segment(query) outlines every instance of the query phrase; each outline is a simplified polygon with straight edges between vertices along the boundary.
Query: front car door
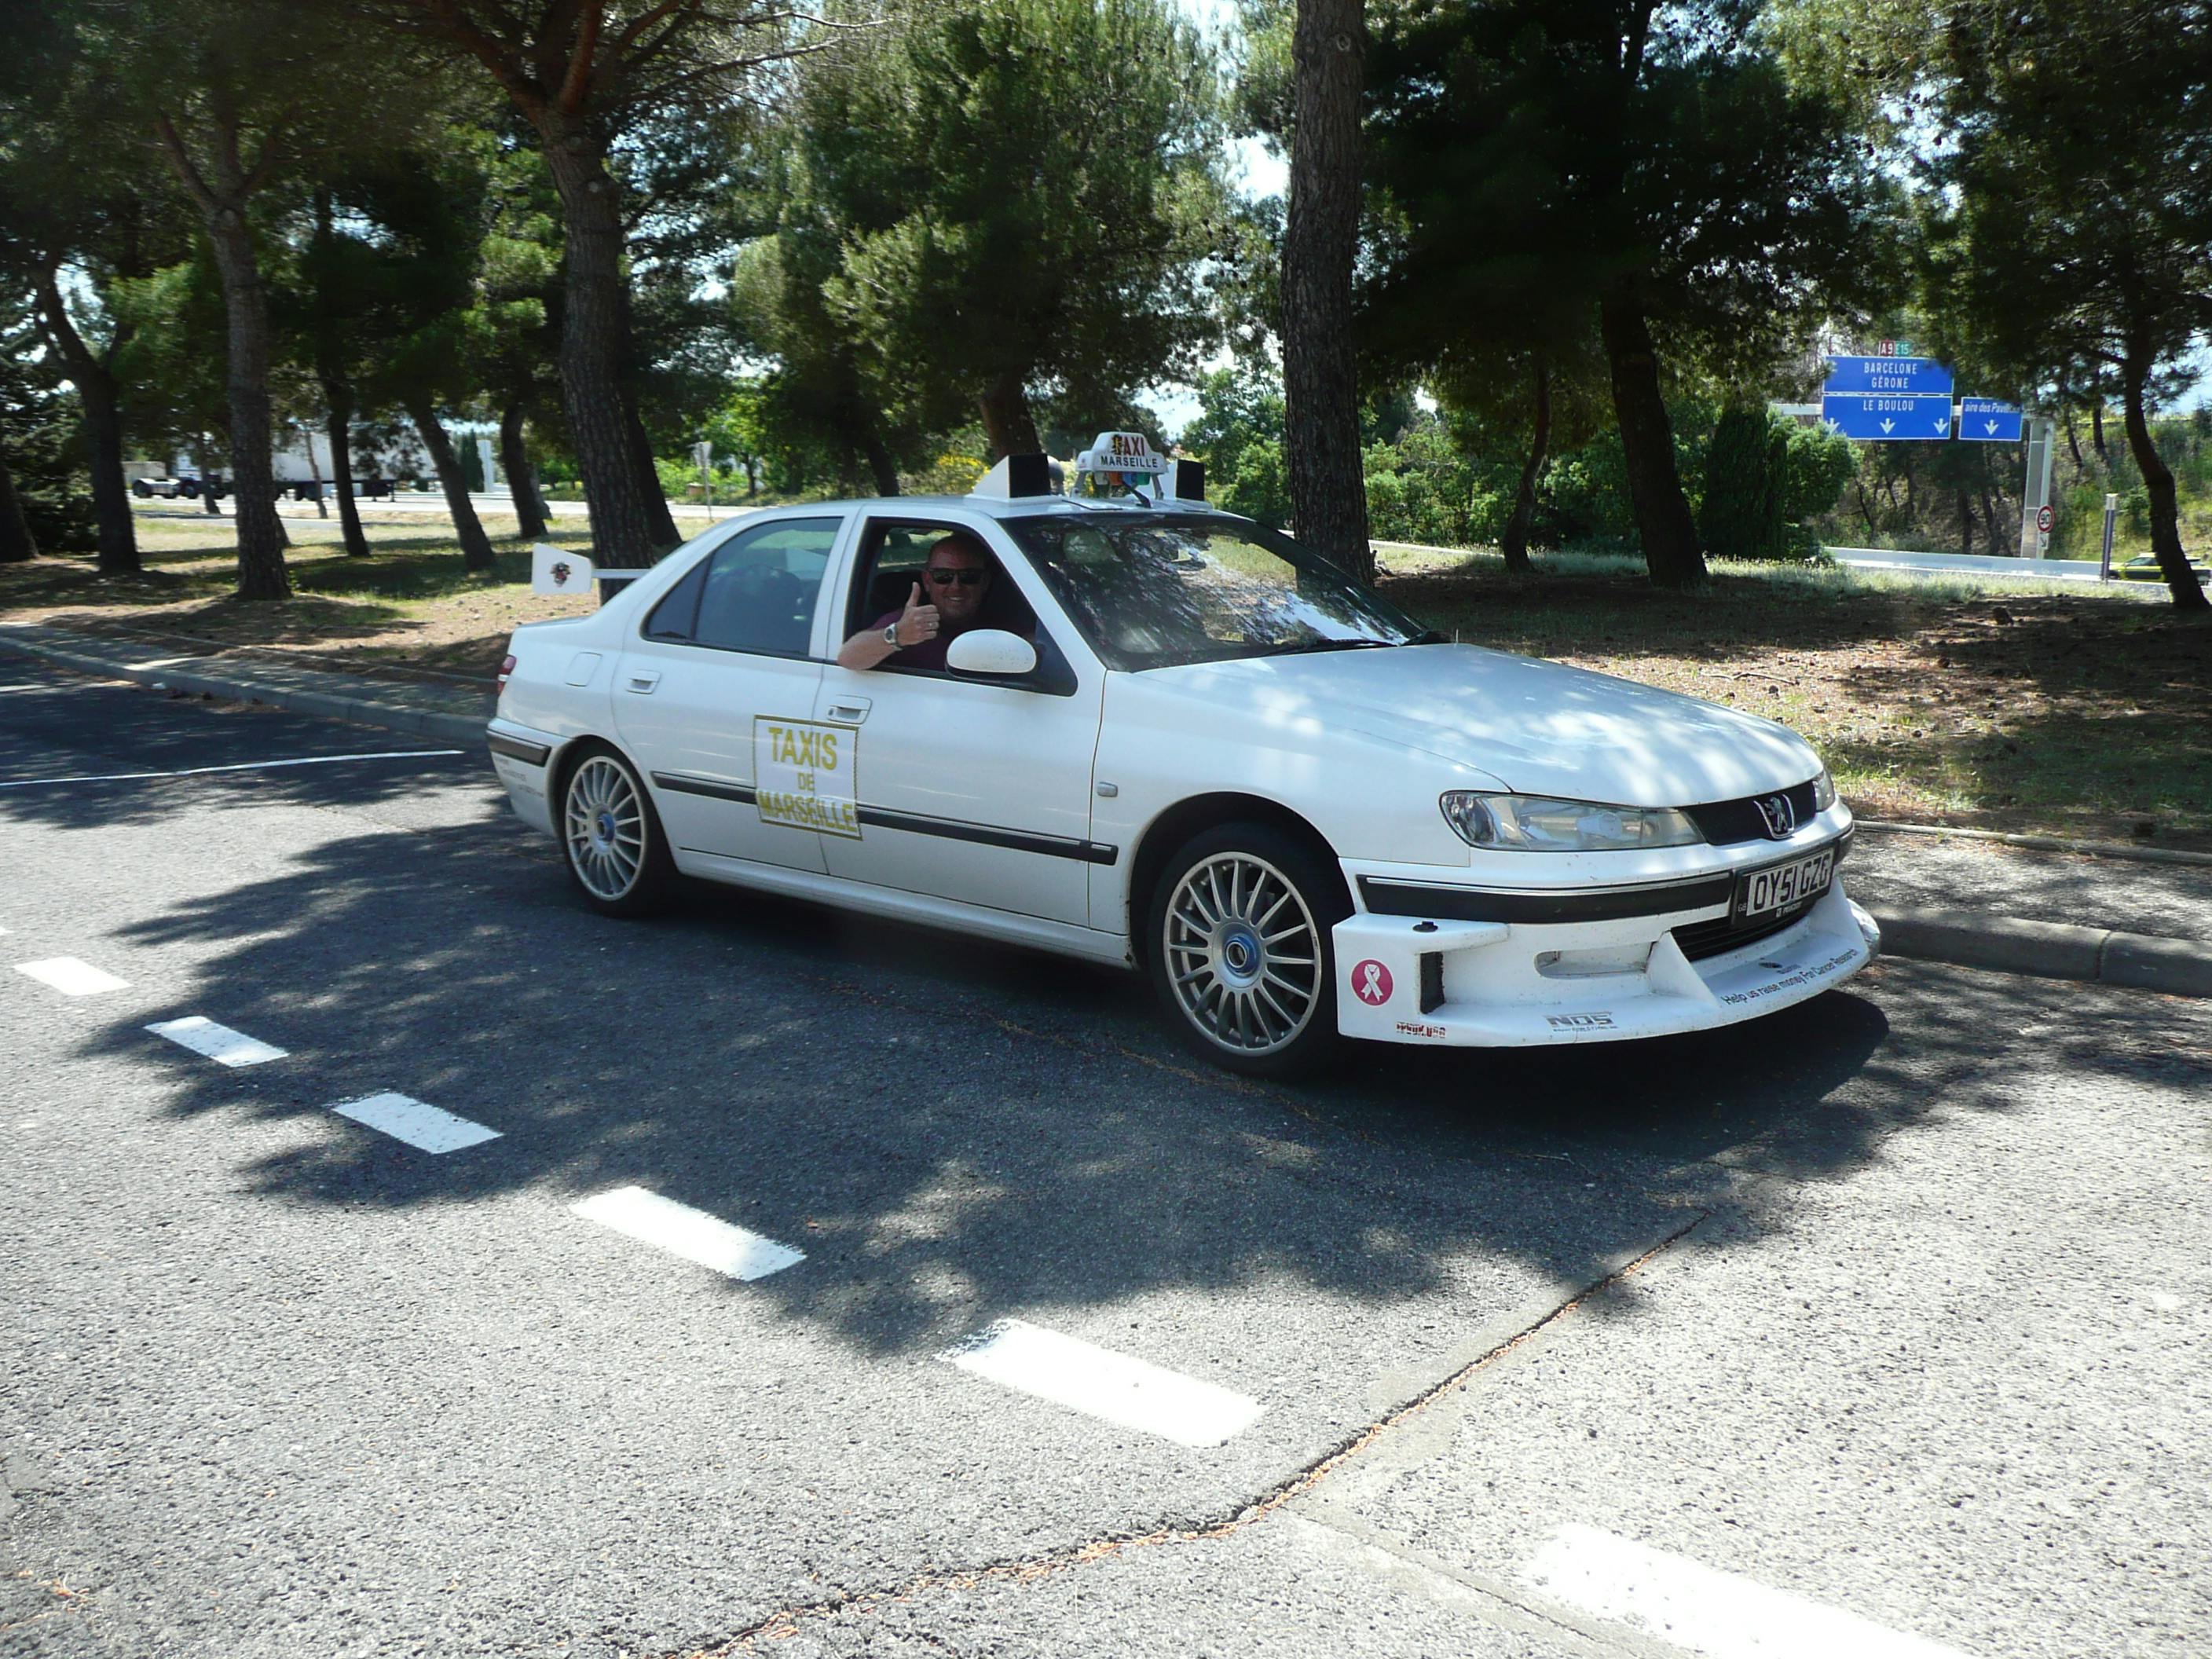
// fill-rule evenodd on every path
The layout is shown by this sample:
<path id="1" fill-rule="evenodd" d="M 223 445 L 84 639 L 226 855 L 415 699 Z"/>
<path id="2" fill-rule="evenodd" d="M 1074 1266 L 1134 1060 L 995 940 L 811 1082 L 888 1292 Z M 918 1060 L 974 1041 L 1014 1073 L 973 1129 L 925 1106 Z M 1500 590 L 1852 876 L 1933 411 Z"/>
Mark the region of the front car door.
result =
<path id="1" fill-rule="evenodd" d="M 650 608 L 623 654 L 612 691 L 617 733 L 649 780 L 656 807 L 678 856 L 702 854 L 820 872 L 825 868 L 819 834 L 796 813 L 763 813 L 756 757 L 774 727 L 810 725 L 833 620 L 822 598 L 846 518 L 828 513 L 750 522 L 714 546 Z"/>
<path id="2" fill-rule="evenodd" d="M 830 873 L 875 884 L 1079 926 L 1089 926 L 1089 870 L 1115 855 L 1090 841 L 1092 765 L 1100 723 L 1103 674 L 1017 551 L 987 515 L 912 516 L 878 513 L 863 518 L 842 615 L 848 637 L 905 599 L 930 544 L 951 531 L 981 539 L 998 564 L 984 619 L 1034 631 L 1040 672 L 1013 683 L 888 665 L 862 672 L 827 665 L 816 703 L 818 721 L 851 732 L 859 820 L 848 830 L 826 829 L 822 839 Z"/>

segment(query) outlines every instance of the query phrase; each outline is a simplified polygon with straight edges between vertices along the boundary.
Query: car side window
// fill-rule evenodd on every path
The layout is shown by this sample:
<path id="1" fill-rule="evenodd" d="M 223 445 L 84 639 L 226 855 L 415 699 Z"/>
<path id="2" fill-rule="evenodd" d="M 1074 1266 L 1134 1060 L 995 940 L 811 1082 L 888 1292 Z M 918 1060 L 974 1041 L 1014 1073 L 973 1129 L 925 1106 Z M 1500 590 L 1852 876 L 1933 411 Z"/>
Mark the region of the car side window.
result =
<path id="1" fill-rule="evenodd" d="M 869 524 L 856 569 L 845 633 L 848 635 L 884 616 L 902 611 L 923 576 L 930 549 L 950 533 L 974 537 L 975 532 L 958 525 L 881 521 Z M 1030 638 L 1038 632 L 1035 614 L 1001 566 L 978 623 L 981 626 L 1011 629 Z M 929 602 L 928 589 L 924 588 L 924 602 Z"/>
<path id="2" fill-rule="evenodd" d="M 666 594 L 647 621 L 647 636 L 729 650 L 792 656 L 806 655 L 823 580 L 842 521 L 835 518 L 781 520 L 739 534 L 715 549 Z"/>
<path id="3" fill-rule="evenodd" d="M 643 632 L 648 639 L 680 641 L 692 639 L 700 597 L 711 556 L 701 558 L 694 566 L 662 599 L 647 618 Z"/>

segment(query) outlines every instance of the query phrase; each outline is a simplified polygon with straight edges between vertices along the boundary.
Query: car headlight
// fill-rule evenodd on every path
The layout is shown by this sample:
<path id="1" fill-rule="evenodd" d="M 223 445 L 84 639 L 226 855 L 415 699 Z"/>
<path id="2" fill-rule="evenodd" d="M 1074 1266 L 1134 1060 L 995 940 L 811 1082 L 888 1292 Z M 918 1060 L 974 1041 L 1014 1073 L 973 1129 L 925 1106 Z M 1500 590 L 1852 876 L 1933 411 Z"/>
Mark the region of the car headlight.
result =
<path id="1" fill-rule="evenodd" d="M 1813 782 L 1814 810 L 1816 813 L 1825 812 L 1834 805 L 1837 799 L 1835 787 L 1829 771 L 1824 765 Z"/>
<path id="2" fill-rule="evenodd" d="M 1465 791 L 1447 793 L 1439 799 L 1443 814 L 1455 833 L 1471 846 L 1486 849 L 1571 852 L 1656 848 L 1701 843 L 1704 838 L 1688 816 L 1676 809 L 1635 807 L 1501 793 Z"/>

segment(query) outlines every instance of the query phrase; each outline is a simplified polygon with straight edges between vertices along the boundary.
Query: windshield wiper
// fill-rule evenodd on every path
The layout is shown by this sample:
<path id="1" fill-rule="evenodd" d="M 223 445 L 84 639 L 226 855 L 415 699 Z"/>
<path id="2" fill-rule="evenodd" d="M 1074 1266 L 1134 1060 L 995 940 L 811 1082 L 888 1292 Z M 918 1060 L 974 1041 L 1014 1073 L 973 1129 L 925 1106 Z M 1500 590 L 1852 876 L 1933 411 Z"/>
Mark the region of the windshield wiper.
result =
<path id="1" fill-rule="evenodd" d="M 1317 640 L 1302 643 L 1273 647 L 1259 654 L 1264 655 L 1295 654 L 1368 648 L 1395 648 L 1395 642 L 1366 638 Z"/>

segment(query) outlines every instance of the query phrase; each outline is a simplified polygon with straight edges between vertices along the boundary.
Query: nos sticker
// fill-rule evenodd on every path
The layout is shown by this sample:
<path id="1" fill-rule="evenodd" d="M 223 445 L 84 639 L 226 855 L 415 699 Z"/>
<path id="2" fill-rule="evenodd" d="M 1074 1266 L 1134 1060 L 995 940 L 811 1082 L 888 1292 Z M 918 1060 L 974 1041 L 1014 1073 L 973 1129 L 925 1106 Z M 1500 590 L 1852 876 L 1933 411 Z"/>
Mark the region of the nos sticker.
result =
<path id="1" fill-rule="evenodd" d="M 758 811 L 763 823 L 861 839 L 854 781 L 858 733 L 854 727 L 756 715 L 754 767 Z"/>

